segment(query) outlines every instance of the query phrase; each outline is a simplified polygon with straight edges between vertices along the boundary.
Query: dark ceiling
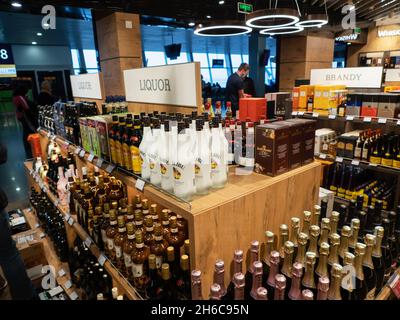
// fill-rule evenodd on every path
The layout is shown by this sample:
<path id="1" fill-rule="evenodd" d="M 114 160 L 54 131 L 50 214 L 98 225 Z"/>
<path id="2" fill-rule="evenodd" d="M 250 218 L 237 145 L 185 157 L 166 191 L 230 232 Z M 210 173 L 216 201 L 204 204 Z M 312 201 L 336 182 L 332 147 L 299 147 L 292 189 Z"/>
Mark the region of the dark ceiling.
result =
<path id="1" fill-rule="evenodd" d="M 222 19 L 244 19 L 243 15 L 237 13 L 237 0 L 226 0 L 222 6 L 218 4 L 219 0 L 131 0 L 99 1 L 94 0 L 72 1 L 48 0 L 44 1 L 32 0 L 20 0 L 24 7 L 16 9 L 10 6 L 10 0 L 0 0 L 0 11 L 16 11 L 37 14 L 41 14 L 41 7 L 46 4 L 51 4 L 57 6 L 57 16 L 72 18 L 87 19 L 91 19 L 90 11 L 79 8 L 94 9 L 94 16 L 101 16 L 111 11 L 121 11 L 138 13 L 145 16 L 167 17 L 173 19 L 151 19 L 147 18 L 150 24 L 162 24 L 176 26 L 187 26 L 188 21 L 203 22 L 207 20 L 207 16 L 211 16 L 213 20 Z M 385 16 L 392 15 L 400 12 L 400 0 L 353 0 L 356 10 L 358 18 L 358 22 L 369 21 Z M 340 22 L 342 17 L 341 12 L 342 7 L 352 1 L 346 0 L 297 0 L 302 12 L 325 13 L 325 1 L 327 6 L 330 17 L 330 23 L 333 24 Z M 255 9 L 263 9 L 275 4 L 276 0 L 247 0 L 246 2 L 254 5 Z M 287 7 L 296 8 L 295 0 L 278 0 L 278 7 Z"/>

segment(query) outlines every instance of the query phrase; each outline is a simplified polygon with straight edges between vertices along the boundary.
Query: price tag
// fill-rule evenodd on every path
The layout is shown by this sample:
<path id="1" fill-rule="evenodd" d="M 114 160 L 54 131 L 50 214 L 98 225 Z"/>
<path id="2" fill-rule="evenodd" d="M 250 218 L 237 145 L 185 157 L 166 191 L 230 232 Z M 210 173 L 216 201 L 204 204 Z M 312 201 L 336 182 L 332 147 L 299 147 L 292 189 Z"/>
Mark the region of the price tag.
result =
<path id="1" fill-rule="evenodd" d="M 68 222 L 71 216 L 69 215 L 71 214 L 66 214 L 64 218 L 65 221 Z"/>
<path id="2" fill-rule="evenodd" d="M 83 158 L 84 157 L 86 152 L 84 151 L 86 150 L 81 150 L 79 154 L 79 157 Z"/>
<path id="3" fill-rule="evenodd" d="M 372 118 L 370 117 L 365 117 L 363 121 L 363 122 L 370 123 L 372 120 Z"/>
<path id="4" fill-rule="evenodd" d="M 369 166 L 374 167 L 378 167 L 378 164 L 370 163 L 369 162 Z"/>
<path id="5" fill-rule="evenodd" d="M 71 293 L 70 298 L 72 300 L 77 300 L 78 299 L 78 295 L 75 291 Z"/>
<path id="6" fill-rule="evenodd" d="M 69 281 L 65 282 L 64 287 L 65 285 L 65 289 L 70 289 L 72 286 L 72 281 L 71 280 L 67 280 Z"/>
<path id="7" fill-rule="evenodd" d="M 331 120 L 335 120 L 336 119 L 336 115 L 330 115 L 327 117 Z"/>
<path id="8" fill-rule="evenodd" d="M 394 277 L 393 281 L 390 281 L 390 286 L 393 292 L 399 300 L 400 298 L 400 276 L 397 274 L 395 274 L 395 279 Z"/>
<path id="9" fill-rule="evenodd" d="M 87 248 L 88 247 L 89 248 L 92 243 L 92 241 L 90 237 L 87 237 L 84 242 Z"/>
<path id="10" fill-rule="evenodd" d="M 69 142 L 68 141 L 64 141 L 63 146 L 62 146 L 65 151 L 68 151 L 69 147 Z"/>
<path id="11" fill-rule="evenodd" d="M 54 203 L 55 206 L 58 206 L 60 204 L 60 200 L 58 199 L 56 199 Z"/>
<path id="12" fill-rule="evenodd" d="M 88 161 L 91 162 L 92 162 L 95 156 L 93 153 L 89 153 L 91 154 L 88 156 Z"/>
<path id="13" fill-rule="evenodd" d="M 102 158 L 98 158 L 96 163 L 97 167 L 101 168 L 102 165 L 104 161 Z"/>
<path id="14" fill-rule="evenodd" d="M 346 116 L 346 121 L 353 121 L 354 120 L 354 116 Z"/>
<path id="15" fill-rule="evenodd" d="M 314 118 L 318 118 L 319 117 L 319 113 L 315 112 L 313 112 L 312 117 Z"/>
<path id="16" fill-rule="evenodd" d="M 292 112 L 292 116 L 297 116 L 298 114 L 298 112 Z"/>
<path id="17" fill-rule="evenodd" d="M 49 131 L 47 134 L 48 139 L 49 137 L 50 139 L 51 134 Z"/>
<path id="18" fill-rule="evenodd" d="M 336 157 L 336 162 L 341 163 L 343 162 L 343 158 L 341 157 Z"/>
<path id="19" fill-rule="evenodd" d="M 299 117 L 300 116 L 303 116 L 305 112 L 298 112 Z"/>
<path id="20" fill-rule="evenodd" d="M 328 158 L 327 157 L 327 155 L 325 154 L 321 154 L 320 153 L 319 158 L 324 159 Z"/>
<path id="21" fill-rule="evenodd" d="M 352 160 L 351 164 L 355 166 L 359 166 L 360 162 L 357 160 Z"/>
<path id="22" fill-rule="evenodd" d="M 98 263 L 102 266 L 103 266 L 107 259 L 105 255 L 104 254 L 100 254 L 99 258 L 98 259 Z"/>
<path id="23" fill-rule="evenodd" d="M 139 191 L 143 191 L 144 190 L 145 182 L 144 180 L 138 179 L 137 180 L 135 186 Z"/>
<path id="24" fill-rule="evenodd" d="M 379 118 L 378 121 L 379 124 L 386 124 L 387 123 L 387 119 L 385 118 Z"/>
<path id="25" fill-rule="evenodd" d="M 70 226 L 74 226 L 73 225 L 75 222 L 74 218 L 72 217 L 70 217 L 68 221 L 68 223 Z"/>
<path id="26" fill-rule="evenodd" d="M 48 293 L 49 293 L 51 297 L 53 297 L 61 293 L 62 291 L 63 293 L 63 291 L 62 287 L 58 286 L 48 291 Z"/>
<path id="27" fill-rule="evenodd" d="M 67 274 L 66 273 L 64 270 L 64 269 L 60 269 L 58 273 L 60 277 L 62 277 Z"/>
<path id="28" fill-rule="evenodd" d="M 397 125 L 400 125 L 400 120 L 398 120 L 397 123 Z"/>
<path id="29" fill-rule="evenodd" d="M 106 172 L 110 174 L 114 171 L 115 167 L 115 165 L 113 164 L 109 164 L 106 169 Z"/>
<path id="30" fill-rule="evenodd" d="M 75 155 L 78 155 L 80 153 L 81 149 L 82 148 L 77 147 L 74 152 Z"/>

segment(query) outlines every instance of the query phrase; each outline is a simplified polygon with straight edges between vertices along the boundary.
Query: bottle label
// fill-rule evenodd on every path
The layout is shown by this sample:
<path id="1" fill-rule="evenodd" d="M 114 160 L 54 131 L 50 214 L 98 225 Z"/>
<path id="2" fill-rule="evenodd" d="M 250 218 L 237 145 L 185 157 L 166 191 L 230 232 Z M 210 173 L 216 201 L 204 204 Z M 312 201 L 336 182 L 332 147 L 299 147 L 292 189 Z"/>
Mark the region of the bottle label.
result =
<path id="1" fill-rule="evenodd" d="M 132 168 L 134 173 L 136 174 L 140 174 L 142 169 L 142 162 L 141 160 L 139 148 L 135 146 L 131 146 L 130 149 L 131 158 L 132 164 Z"/>
<path id="2" fill-rule="evenodd" d="M 116 151 L 116 156 L 118 165 L 122 165 L 123 163 L 123 154 L 122 147 L 120 141 L 116 141 L 115 147 Z"/>
<path id="3" fill-rule="evenodd" d="M 163 257 L 161 256 L 156 256 L 156 266 L 159 270 L 161 268 L 163 261 Z"/>
<path id="4" fill-rule="evenodd" d="M 344 197 L 345 195 L 346 190 L 343 188 L 339 188 L 338 191 L 338 196 L 340 197 Z"/>
<path id="5" fill-rule="evenodd" d="M 362 154 L 361 152 L 361 148 L 357 147 L 356 148 L 354 153 L 354 157 L 357 158 L 361 158 Z"/>
<path id="6" fill-rule="evenodd" d="M 117 246 L 115 246 L 116 258 L 121 258 L 122 256 L 122 252 L 121 247 Z"/>
<path id="7" fill-rule="evenodd" d="M 113 163 L 116 163 L 117 161 L 116 153 L 115 142 L 113 139 L 110 139 L 109 141 L 111 157 Z"/>
<path id="8" fill-rule="evenodd" d="M 111 239 L 107 237 L 107 247 L 109 251 L 110 249 L 110 251 L 114 249 L 114 244 L 113 239 Z"/>
<path id="9" fill-rule="evenodd" d="M 375 298 L 375 294 L 376 288 L 372 288 L 367 294 L 365 301 L 366 300 L 374 300 Z"/>
<path id="10" fill-rule="evenodd" d="M 103 243 L 107 244 L 105 243 L 107 243 L 106 230 L 101 230 L 101 235 Z"/>
<path id="11" fill-rule="evenodd" d="M 370 162 L 374 164 L 381 164 L 381 158 L 373 156 L 370 157 Z"/>
<path id="12" fill-rule="evenodd" d="M 145 152 L 140 151 L 141 165 L 142 177 L 146 179 L 150 177 L 150 172 L 149 161 L 148 157 Z"/>
<path id="13" fill-rule="evenodd" d="M 132 263 L 132 272 L 134 277 L 137 278 L 143 276 L 143 264 L 138 264 Z"/>
<path id="14" fill-rule="evenodd" d="M 400 168 L 400 160 L 393 160 L 393 167 L 398 168 Z"/>
<path id="15" fill-rule="evenodd" d="M 131 255 L 129 254 L 124 253 L 124 255 L 123 253 L 124 259 L 125 267 L 128 268 L 132 267 L 132 262 Z"/>
<path id="16" fill-rule="evenodd" d="M 388 159 L 382 158 L 382 165 L 389 166 L 391 166 L 389 167 L 393 166 L 393 161 L 392 159 Z"/>
<path id="17" fill-rule="evenodd" d="M 130 150 L 129 146 L 125 143 L 123 145 L 123 152 L 125 168 L 129 171 L 132 169 L 132 163 L 131 159 Z"/>

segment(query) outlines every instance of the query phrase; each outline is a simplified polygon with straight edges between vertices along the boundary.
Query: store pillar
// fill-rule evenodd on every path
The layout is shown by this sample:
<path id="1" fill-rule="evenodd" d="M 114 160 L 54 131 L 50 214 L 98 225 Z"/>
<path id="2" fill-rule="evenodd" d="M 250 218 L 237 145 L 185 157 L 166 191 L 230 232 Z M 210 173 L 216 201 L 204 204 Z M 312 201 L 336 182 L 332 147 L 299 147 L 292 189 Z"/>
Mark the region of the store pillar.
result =
<path id="1" fill-rule="evenodd" d="M 105 92 L 106 96 L 113 95 L 125 95 L 123 72 L 125 70 L 142 67 L 142 50 L 141 39 L 140 20 L 139 15 L 127 13 L 113 13 L 96 21 L 97 36 L 101 67 L 103 73 L 103 77 L 105 85 Z"/>
<path id="2" fill-rule="evenodd" d="M 279 87 L 280 91 L 291 91 L 295 85 L 295 80 L 310 80 L 311 69 L 331 68 L 334 55 L 334 37 L 328 34 L 325 36 L 310 36 L 282 37 L 280 44 L 280 52 L 279 81 Z"/>
<path id="3" fill-rule="evenodd" d="M 265 36 L 261 36 L 258 32 L 254 32 L 250 35 L 249 42 L 249 55 L 250 73 L 250 77 L 253 79 L 255 87 L 257 97 L 264 97 L 265 93 L 265 66 L 261 58 L 263 55 L 266 48 L 266 40 Z"/>

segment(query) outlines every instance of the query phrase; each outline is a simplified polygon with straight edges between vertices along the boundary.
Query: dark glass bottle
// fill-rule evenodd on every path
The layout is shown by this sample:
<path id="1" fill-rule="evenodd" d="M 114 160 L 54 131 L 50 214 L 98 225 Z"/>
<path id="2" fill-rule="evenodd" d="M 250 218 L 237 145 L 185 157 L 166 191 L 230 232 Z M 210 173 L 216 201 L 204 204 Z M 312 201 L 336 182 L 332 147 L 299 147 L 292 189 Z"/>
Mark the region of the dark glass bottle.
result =
<path id="1" fill-rule="evenodd" d="M 367 288 L 368 292 L 366 299 L 369 300 L 373 300 L 375 296 L 377 281 L 376 273 L 374 269 L 374 265 L 372 259 L 372 253 L 374 245 L 376 240 L 374 235 L 368 234 L 365 236 L 366 252 L 363 259 L 363 270 Z"/>
<path id="2" fill-rule="evenodd" d="M 354 264 L 356 271 L 356 283 L 355 294 L 356 300 L 363 300 L 366 298 L 368 291 L 365 280 L 362 263 L 366 252 L 366 245 L 362 243 L 357 243 L 355 249 L 355 257 Z"/>
<path id="3" fill-rule="evenodd" d="M 241 250 L 235 250 L 234 254 L 233 263 L 233 276 L 232 280 L 228 286 L 227 291 L 227 299 L 232 300 L 234 297 L 235 289 L 236 285 L 235 280 L 235 275 L 239 273 L 242 274 L 243 255 L 243 251 Z M 243 296 L 244 294 L 244 284 L 243 286 Z M 243 298 L 244 300 L 244 295 Z"/>
<path id="4" fill-rule="evenodd" d="M 373 249 L 372 256 L 372 260 L 374 265 L 374 269 L 376 274 L 377 283 L 376 284 L 376 292 L 379 293 L 384 284 L 385 266 L 385 262 L 382 253 L 382 242 L 384 234 L 384 228 L 380 226 L 376 226 L 374 235 L 376 240 Z"/>
<path id="5" fill-rule="evenodd" d="M 160 300 L 176 300 L 177 296 L 176 288 L 173 284 L 173 280 L 172 279 L 169 265 L 165 262 L 162 266 L 161 277 L 162 279 L 160 287 Z"/>
<path id="6" fill-rule="evenodd" d="M 305 273 L 302 282 L 303 289 L 307 289 L 311 290 L 315 296 L 317 292 L 316 287 L 314 272 L 316 260 L 316 256 L 314 252 L 307 252 L 306 254 L 305 269 Z"/>
<path id="7" fill-rule="evenodd" d="M 288 298 L 291 300 L 301 300 L 301 279 L 303 275 L 303 265 L 300 263 L 296 262 L 293 264 L 292 273 L 292 281 L 289 293 L 288 294 Z"/>
<path id="8" fill-rule="evenodd" d="M 280 256 L 278 251 L 273 251 L 271 252 L 270 263 L 270 270 L 269 275 L 267 281 L 268 300 L 273 300 L 274 296 L 275 286 L 275 277 L 279 272 Z"/>
<path id="9" fill-rule="evenodd" d="M 253 270 L 254 272 L 253 264 L 255 261 L 259 261 L 259 242 L 257 241 L 253 241 L 251 242 L 250 255 L 250 263 L 247 271 L 245 277 L 245 299 L 249 299 L 252 286 Z"/>
<path id="10" fill-rule="evenodd" d="M 343 272 L 343 274 L 344 278 L 342 279 L 340 289 L 342 300 L 357 300 L 356 293 L 351 274 L 347 275 L 347 274 Z M 344 255 L 343 263 L 344 267 L 348 266 L 350 269 L 355 267 L 354 266 L 354 261 L 355 257 L 352 253 L 348 252 L 347 251 Z"/>
<path id="11" fill-rule="evenodd" d="M 177 289 L 178 299 L 183 300 L 190 300 L 191 298 L 191 285 L 190 276 L 189 261 L 189 257 L 185 254 L 181 256 L 180 265 L 180 272 L 177 278 L 176 285 Z"/>
<path id="12" fill-rule="evenodd" d="M 157 300 L 161 299 L 160 291 L 161 285 L 161 280 L 158 273 L 156 265 L 156 258 L 154 254 L 150 254 L 148 258 L 149 270 L 149 279 L 146 288 L 146 297 L 151 300 Z"/>
<path id="13" fill-rule="evenodd" d="M 274 296 L 274 300 L 284 300 L 285 298 L 286 283 L 286 279 L 284 275 L 280 274 L 277 274 L 275 277 L 275 285 Z"/>
<path id="14" fill-rule="evenodd" d="M 331 278 L 331 285 L 328 292 L 328 300 L 342 300 L 340 289 L 342 276 L 342 271 L 343 269 L 341 265 L 335 263 L 332 267 Z"/>
<path id="15" fill-rule="evenodd" d="M 259 261 L 255 261 L 253 264 L 253 272 L 252 287 L 250 293 L 250 300 L 257 300 L 257 291 L 262 285 L 263 266 L 261 262 Z"/>

